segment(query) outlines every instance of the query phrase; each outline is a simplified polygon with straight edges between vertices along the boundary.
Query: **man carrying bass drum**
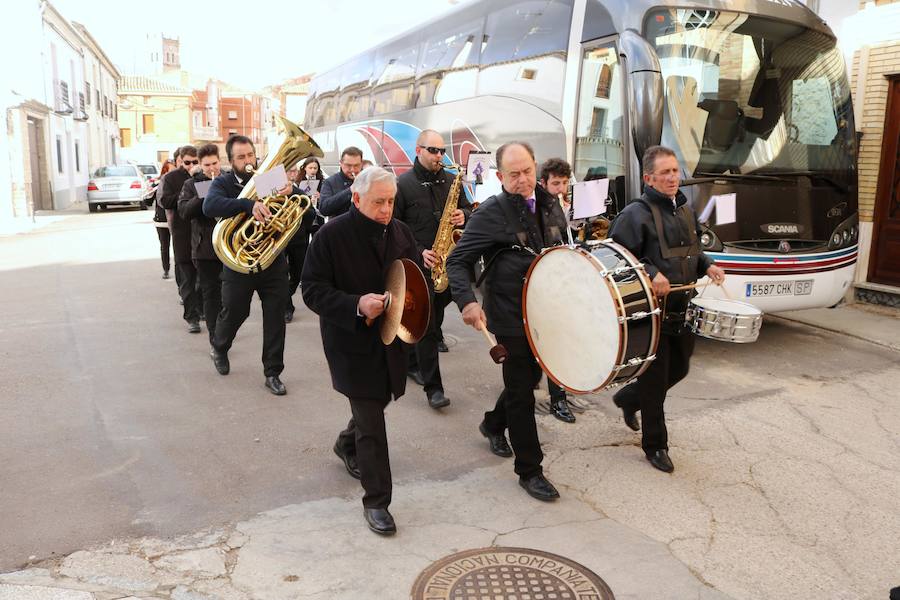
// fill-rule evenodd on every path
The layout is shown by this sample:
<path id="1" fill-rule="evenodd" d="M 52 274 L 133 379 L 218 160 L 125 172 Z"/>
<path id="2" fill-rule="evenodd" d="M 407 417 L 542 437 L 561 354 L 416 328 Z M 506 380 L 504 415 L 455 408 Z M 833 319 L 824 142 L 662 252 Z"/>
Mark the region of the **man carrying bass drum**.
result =
<path id="1" fill-rule="evenodd" d="M 628 205 L 613 222 L 610 234 L 613 240 L 626 248 L 643 263 L 652 282 L 653 290 L 665 308 L 662 329 L 655 359 L 639 377 L 614 395 L 614 403 L 622 409 L 625 424 L 635 432 L 641 429 L 635 413 L 640 410 L 643 425 L 642 446 L 647 459 L 653 467 L 670 474 L 675 468 L 668 454 L 668 439 L 663 406 L 668 390 L 687 375 L 695 339 L 685 326 L 685 312 L 694 290 L 669 293 L 672 285 L 692 284 L 705 273 L 714 283 L 721 284 L 726 275 L 699 247 L 700 228 L 696 216 L 679 189 L 680 170 L 674 150 L 661 146 L 652 146 L 643 154 L 644 195 Z"/>
<path id="2" fill-rule="evenodd" d="M 562 243 L 567 224 L 557 199 L 536 185 L 537 169 L 532 148 L 525 142 L 509 142 L 496 151 L 496 162 L 503 191 L 487 199 L 472 214 L 459 242 L 446 263 L 453 297 L 462 312 L 464 322 L 479 330 L 487 326 L 507 350 L 509 356 L 502 364 L 504 387 L 493 410 L 487 411 L 478 429 L 488 439 L 491 451 L 500 457 L 515 454 L 514 468 L 521 486 L 534 498 L 548 502 L 559 497 L 558 490 L 544 477 L 541 463 L 543 458 L 534 415 L 534 388 L 541 376 L 541 371 L 526 337 L 522 311 L 522 292 L 525 276 L 536 255 L 544 248 Z M 477 301 L 471 285 L 476 263 L 482 255 L 489 259 L 485 269 L 484 311 Z M 511 451 L 504 433 L 508 427 Z"/>

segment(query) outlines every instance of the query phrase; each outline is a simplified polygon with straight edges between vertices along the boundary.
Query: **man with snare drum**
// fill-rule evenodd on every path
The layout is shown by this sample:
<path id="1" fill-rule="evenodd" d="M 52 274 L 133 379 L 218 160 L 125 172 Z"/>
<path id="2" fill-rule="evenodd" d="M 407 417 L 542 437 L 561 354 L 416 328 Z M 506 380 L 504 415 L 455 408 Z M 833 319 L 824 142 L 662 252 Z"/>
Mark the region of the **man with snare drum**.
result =
<path id="1" fill-rule="evenodd" d="M 614 403 L 622 409 L 625 424 L 635 432 L 641 429 L 635 413 L 640 410 L 643 424 L 642 447 L 649 462 L 657 469 L 669 473 L 675 469 L 668 455 L 668 439 L 663 406 L 668 390 L 687 375 L 695 338 L 684 326 L 686 308 L 694 291 L 669 293 L 673 284 L 691 284 L 704 275 L 719 285 L 724 281 L 725 273 L 699 247 L 700 228 L 696 216 L 679 190 L 680 170 L 675 153 L 667 147 L 653 146 L 644 153 L 642 164 L 645 187 L 642 197 L 630 203 L 613 222 L 609 236 L 640 259 L 652 281 L 653 291 L 662 301 L 665 311 L 656 357 L 639 377 L 614 395 Z"/>

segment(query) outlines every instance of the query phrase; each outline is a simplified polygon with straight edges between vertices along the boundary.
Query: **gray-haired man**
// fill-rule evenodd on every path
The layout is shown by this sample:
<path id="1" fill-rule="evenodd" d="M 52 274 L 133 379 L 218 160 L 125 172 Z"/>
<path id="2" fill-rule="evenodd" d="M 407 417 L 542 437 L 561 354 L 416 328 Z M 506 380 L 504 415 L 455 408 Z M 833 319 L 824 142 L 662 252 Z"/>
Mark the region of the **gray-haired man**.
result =
<path id="1" fill-rule="evenodd" d="M 356 177 L 351 187 L 352 203 L 348 212 L 332 219 L 321 228 L 310 244 L 301 278 L 303 298 L 308 307 L 320 316 L 320 329 L 334 389 L 349 399 L 352 415 L 346 429 L 340 433 L 334 448 L 350 475 L 361 480 L 365 492 L 363 498 L 364 514 L 371 530 L 382 535 L 392 535 L 397 529 L 388 508 L 391 500 L 392 485 L 384 413 L 391 398 L 397 399 L 405 393 L 407 357 L 399 338 L 386 347 L 379 338 L 380 318 L 384 310 L 386 273 L 394 259 L 407 258 L 415 261 L 419 258 L 414 237 L 406 225 L 392 217 L 396 185 L 395 177 L 380 167 L 370 167 Z M 372 326 L 366 326 L 366 318 L 376 319 Z"/>

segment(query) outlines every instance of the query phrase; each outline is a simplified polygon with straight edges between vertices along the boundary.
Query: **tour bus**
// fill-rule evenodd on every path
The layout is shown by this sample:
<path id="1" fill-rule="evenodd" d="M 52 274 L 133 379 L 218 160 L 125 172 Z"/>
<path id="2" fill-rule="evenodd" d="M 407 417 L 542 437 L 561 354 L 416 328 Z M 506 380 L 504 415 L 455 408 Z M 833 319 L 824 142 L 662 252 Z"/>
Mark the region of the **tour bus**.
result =
<path id="1" fill-rule="evenodd" d="M 796 0 L 472 0 L 439 18 L 377 46 L 312 80 L 304 125 L 325 151 L 324 169 L 335 172 L 342 147 L 359 146 L 367 158 L 399 175 L 413 165 L 416 135 L 424 128 L 436 129 L 446 138 L 448 164 L 466 164 L 469 152 L 491 152 L 508 140 L 525 140 L 534 147 L 538 161 L 563 156 L 573 165 L 575 179 L 608 177 L 611 216 L 641 192 L 641 155 L 647 147 L 660 143 L 674 149 L 684 172 L 682 188 L 702 222 L 701 246 L 727 271 L 726 295 L 750 302 L 765 312 L 831 306 L 839 302 L 852 281 L 857 255 L 857 142 L 846 68 L 832 32 L 816 15 Z M 706 294 L 722 296 L 722 290 L 710 288 Z"/>

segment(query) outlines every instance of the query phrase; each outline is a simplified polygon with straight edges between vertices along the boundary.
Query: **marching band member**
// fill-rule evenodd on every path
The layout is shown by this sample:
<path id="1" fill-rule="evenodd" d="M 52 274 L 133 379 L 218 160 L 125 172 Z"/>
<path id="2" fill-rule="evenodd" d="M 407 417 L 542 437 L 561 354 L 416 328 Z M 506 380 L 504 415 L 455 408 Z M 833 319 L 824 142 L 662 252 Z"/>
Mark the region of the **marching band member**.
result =
<path id="1" fill-rule="evenodd" d="M 396 532 L 396 525 L 388 509 L 391 500 L 392 484 L 384 412 L 392 397 L 396 399 L 404 394 L 406 381 L 406 352 L 399 338 L 386 347 L 380 339 L 378 321 L 367 327 L 366 319 L 377 319 L 385 310 L 385 279 L 391 263 L 400 257 L 418 261 L 416 241 L 406 225 L 392 217 L 396 187 L 395 176 L 380 167 L 370 167 L 356 177 L 351 187 L 352 205 L 347 213 L 327 222 L 312 239 L 302 274 L 302 296 L 308 307 L 319 315 L 322 339 L 334 389 L 348 398 L 352 415 L 346 429 L 339 434 L 333 450 L 343 461 L 347 472 L 362 483 L 364 515 L 370 529 L 378 534 L 390 535 Z"/>
<path id="2" fill-rule="evenodd" d="M 197 157 L 200 162 L 200 170 L 184 183 L 178 202 L 177 208 L 180 218 L 191 224 L 191 255 L 197 275 L 202 296 L 202 306 L 206 321 L 210 344 L 214 341 L 216 323 L 221 307 L 221 276 L 223 265 L 216 255 L 212 243 L 213 232 L 216 221 L 204 215 L 202 211 L 203 198 L 198 195 L 196 184 L 212 180 L 220 175 L 219 148 L 214 144 L 208 144 L 199 148 Z"/>
<path id="3" fill-rule="evenodd" d="M 199 333 L 201 329 L 199 321 L 201 315 L 202 301 L 197 285 L 197 272 L 191 257 L 191 222 L 181 218 L 177 212 L 177 203 L 184 184 L 190 179 L 192 170 L 199 162 L 197 150 L 194 146 L 184 146 L 180 149 L 181 166 L 167 174 L 161 183 L 162 189 L 160 204 L 166 210 L 170 225 L 175 262 L 175 272 L 179 295 L 183 305 L 183 318 L 188 324 L 188 333 Z"/>
<path id="4" fill-rule="evenodd" d="M 395 218 L 405 223 L 412 231 L 425 266 L 428 270 L 435 265 L 435 253 L 433 247 L 441 219 L 454 177 L 444 169 L 443 160 L 446 150 L 443 138 L 437 131 L 426 129 L 421 132 L 416 141 L 416 155 L 413 168 L 399 176 L 395 208 Z M 450 401 L 445 395 L 440 371 L 438 345 L 441 339 L 441 329 L 445 310 L 451 301 L 450 288 L 435 294 L 432 277 L 426 277 L 432 297 L 432 313 L 427 332 L 414 348 L 417 370 L 421 376 L 425 393 L 430 407 L 436 409 L 449 405 Z M 471 212 L 470 205 L 463 192 L 458 197 L 458 206 L 451 216 L 451 223 L 457 227 L 462 227 Z"/>
<path id="5" fill-rule="evenodd" d="M 642 197 L 628 205 L 613 222 L 610 234 L 614 241 L 622 245 L 643 263 L 652 283 L 654 293 L 665 300 L 666 311 L 655 359 L 639 377 L 614 395 L 614 403 L 622 409 L 625 424 L 635 432 L 641 428 L 635 413 L 640 410 L 643 423 L 642 446 L 646 457 L 653 467 L 668 473 L 675 469 L 668 453 L 668 439 L 663 406 L 668 390 L 687 375 L 695 338 L 684 326 L 686 308 L 693 291 L 669 294 L 671 283 L 690 284 L 705 274 L 714 282 L 721 285 L 726 274 L 699 247 L 700 228 L 696 216 L 679 190 L 680 170 L 674 150 L 660 146 L 653 146 L 644 153 L 642 164 L 645 187 Z"/>
<path id="6" fill-rule="evenodd" d="M 525 275 L 536 254 L 546 247 L 562 243 L 566 222 L 558 200 L 536 185 L 536 165 L 532 148 L 524 142 L 509 142 L 496 151 L 496 162 L 503 191 L 482 203 L 472 214 L 463 236 L 449 258 L 447 265 L 453 297 L 462 312 L 464 322 L 479 330 L 487 326 L 510 354 L 502 365 L 504 388 L 493 410 L 486 412 L 478 430 L 488 439 L 491 451 L 500 457 L 515 454 L 514 469 L 523 488 L 535 499 L 550 501 L 559 497 L 557 490 L 543 475 L 541 463 L 543 458 L 534 415 L 534 387 L 541 377 L 541 370 L 529 346 L 524 329 L 522 310 L 522 291 Z M 484 311 L 478 303 L 471 286 L 475 264 L 482 255 L 489 258 L 485 274 Z M 511 451 L 504 433 L 508 427 Z"/>
<path id="7" fill-rule="evenodd" d="M 568 193 L 572 170 L 570 165 L 565 161 L 559 158 L 551 158 L 543 163 L 540 170 L 540 185 L 553 197 L 559 199 L 564 214 L 568 213 L 569 208 Z M 565 390 L 548 377 L 548 385 L 550 397 L 550 411 L 553 416 L 562 421 L 572 424 L 576 419 L 569 408 Z"/>
<path id="8" fill-rule="evenodd" d="M 284 367 L 285 327 L 284 315 L 288 299 L 288 264 L 282 252 L 268 268 L 258 273 L 243 274 L 224 267 L 222 275 L 222 308 L 216 326 L 216 333 L 210 354 L 216 369 L 222 375 L 227 375 L 231 369 L 228 354 L 238 330 L 249 315 L 253 292 L 258 293 L 262 304 L 263 320 L 263 361 L 266 388 L 275 395 L 283 395 L 288 392 L 279 377 Z M 214 180 L 203 203 L 203 211 L 206 216 L 228 218 L 245 212 L 261 223 L 271 218 L 271 213 L 262 201 L 237 197 L 252 175 L 245 170 L 248 165 L 257 166 L 254 144 L 247 136 L 235 135 L 226 142 L 226 151 L 233 172 L 222 174 Z M 289 182 L 278 194 L 290 194 L 293 188 Z"/>
<path id="9" fill-rule="evenodd" d="M 318 205 L 318 210 L 323 216 L 332 217 L 342 214 L 348 211 L 350 207 L 352 194 L 350 188 L 355 178 L 360 172 L 362 167 L 363 153 L 359 148 L 352 146 L 343 149 L 340 160 L 340 171 L 329 177 L 322 182 L 322 187 Z"/>

